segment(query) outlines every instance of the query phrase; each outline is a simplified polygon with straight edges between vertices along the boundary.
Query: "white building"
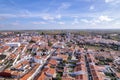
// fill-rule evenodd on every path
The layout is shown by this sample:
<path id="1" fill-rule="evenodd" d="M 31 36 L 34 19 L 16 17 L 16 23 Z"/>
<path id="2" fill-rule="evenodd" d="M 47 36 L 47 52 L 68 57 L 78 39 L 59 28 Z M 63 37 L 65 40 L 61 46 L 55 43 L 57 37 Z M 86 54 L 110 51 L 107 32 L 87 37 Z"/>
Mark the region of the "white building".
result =
<path id="1" fill-rule="evenodd" d="M 12 42 L 10 43 L 6 43 L 7 46 L 14 47 L 19 47 L 21 44 L 18 42 Z"/>

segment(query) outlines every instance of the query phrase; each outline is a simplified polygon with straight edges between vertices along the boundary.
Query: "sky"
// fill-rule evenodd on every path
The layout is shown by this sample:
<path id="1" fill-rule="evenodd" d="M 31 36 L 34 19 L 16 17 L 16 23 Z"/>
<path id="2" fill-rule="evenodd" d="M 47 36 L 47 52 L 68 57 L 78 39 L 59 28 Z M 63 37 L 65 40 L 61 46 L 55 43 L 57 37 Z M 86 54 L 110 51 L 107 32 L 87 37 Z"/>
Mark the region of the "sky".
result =
<path id="1" fill-rule="evenodd" d="M 25 30 L 50 29 L 120 29 L 120 0 L 0 0 L 0 30 Z"/>

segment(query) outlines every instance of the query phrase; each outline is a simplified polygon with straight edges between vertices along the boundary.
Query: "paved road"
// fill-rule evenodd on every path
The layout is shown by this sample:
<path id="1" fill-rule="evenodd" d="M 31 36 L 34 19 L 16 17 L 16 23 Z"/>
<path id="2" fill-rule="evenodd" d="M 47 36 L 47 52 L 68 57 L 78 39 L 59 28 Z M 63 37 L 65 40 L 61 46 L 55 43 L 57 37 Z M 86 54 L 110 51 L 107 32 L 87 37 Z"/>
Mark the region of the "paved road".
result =
<path id="1" fill-rule="evenodd" d="M 86 54 L 85 56 L 85 60 L 88 73 L 88 80 L 93 80 L 92 74 L 91 73 L 89 64 Z"/>

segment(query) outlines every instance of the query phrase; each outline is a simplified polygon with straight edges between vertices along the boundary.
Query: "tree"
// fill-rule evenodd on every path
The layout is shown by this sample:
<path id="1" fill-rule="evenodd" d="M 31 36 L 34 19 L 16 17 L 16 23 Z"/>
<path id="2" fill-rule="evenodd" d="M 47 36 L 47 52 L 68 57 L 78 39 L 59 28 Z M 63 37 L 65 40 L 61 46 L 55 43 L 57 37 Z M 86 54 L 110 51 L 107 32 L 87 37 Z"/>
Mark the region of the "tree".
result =
<path id="1" fill-rule="evenodd" d="M 88 48 L 85 47 L 84 50 L 87 51 L 88 51 Z"/>
<path id="2" fill-rule="evenodd" d="M 48 39 L 48 46 L 51 47 L 53 45 Z"/>
<path id="3" fill-rule="evenodd" d="M 35 56 L 37 54 L 35 53 L 31 53 L 32 56 Z"/>
<path id="4" fill-rule="evenodd" d="M 32 40 L 28 43 L 36 43 L 34 42 L 36 41 Z"/>
<path id="5" fill-rule="evenodd" d="M 65 33 L 61 33 L 61 37 L 65 37 L 66 34 Z"/>
<path id="6" fill-rule="evenodd" d="M 44 32 L 42 32 L 41 35 L 44 35 Z"/>
<path id="7" fill-rule="evenodd" d="M 53 36 L 55 40 L 57 37 L 56 35 Z"/>

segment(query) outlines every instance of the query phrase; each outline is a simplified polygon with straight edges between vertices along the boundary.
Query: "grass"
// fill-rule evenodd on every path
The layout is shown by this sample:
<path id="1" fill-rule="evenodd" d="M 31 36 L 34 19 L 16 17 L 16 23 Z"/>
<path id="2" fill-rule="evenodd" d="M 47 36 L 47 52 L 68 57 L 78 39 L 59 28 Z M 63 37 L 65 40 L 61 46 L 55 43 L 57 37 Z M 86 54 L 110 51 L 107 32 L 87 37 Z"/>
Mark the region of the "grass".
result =
<path id="1" fill-rule="evenodd" d="M 62 78 L 61 78 L 63 73 L 57 73 L 56 79 L 58 80 L 62 80 Z"/>
<path id="2" fill-rule="evenodd" d="M 6 55 L 0 55 L 0 60 L 2 60 L 6 58 Z"/>
<path id="3" fill-rule="evenodd" d="M 101 46 L 95 46 L 89 45 L 85 45 L 85 48 L 98 50 L 103 49 L 107 51 L 110 50 L 111 52 L 112 49 L 100 47 Z"/>
<path id="4" fill-rule="evenodd" d="M 114 36 L 110 37 L 113 41 L 114 40 L 120 41 L 120 37 L 117 35 L 118 36 Z"/>
<path id="5" fill-rule="evenodd" d="M 54 68 L 56 67 L 51 65 L 50 68 Z"/>
<path id="6" fill-rule="evenodd" d="M 105 58 L 107 59 L 99 59 L 98 58 L 99 62 L 95 64 L 97 65 L 107 65 L 111 62 L 113 62 L 113 60 L 109 58 Z"/>
<path id="7" fill-rule="evenodd" d="M 13 60 L 9 60 L 8 62 L 7 60 L 6 66 L 7 64 L 6 69 L 12 66 Z"/>
<path id="8" fill-rule="evenodd" d="M 101 47 L 95 46 L 85 45 L 86 48 L 91 49 L 95 49 L 96 50 L 101 49 Z"/>
<path id="9" fill-rule="evenodd" d="M 70 56 L 69 55 L 68 60 L 71 60 L 72 57 Z"/>
<path id="10" fill-rule="evenodd" d="M 105 73 L 105 75 L 110 77 L 111 79 L 112 80 L 117 80 L 117 79 L 114 75 L 113 73 Z"/>

